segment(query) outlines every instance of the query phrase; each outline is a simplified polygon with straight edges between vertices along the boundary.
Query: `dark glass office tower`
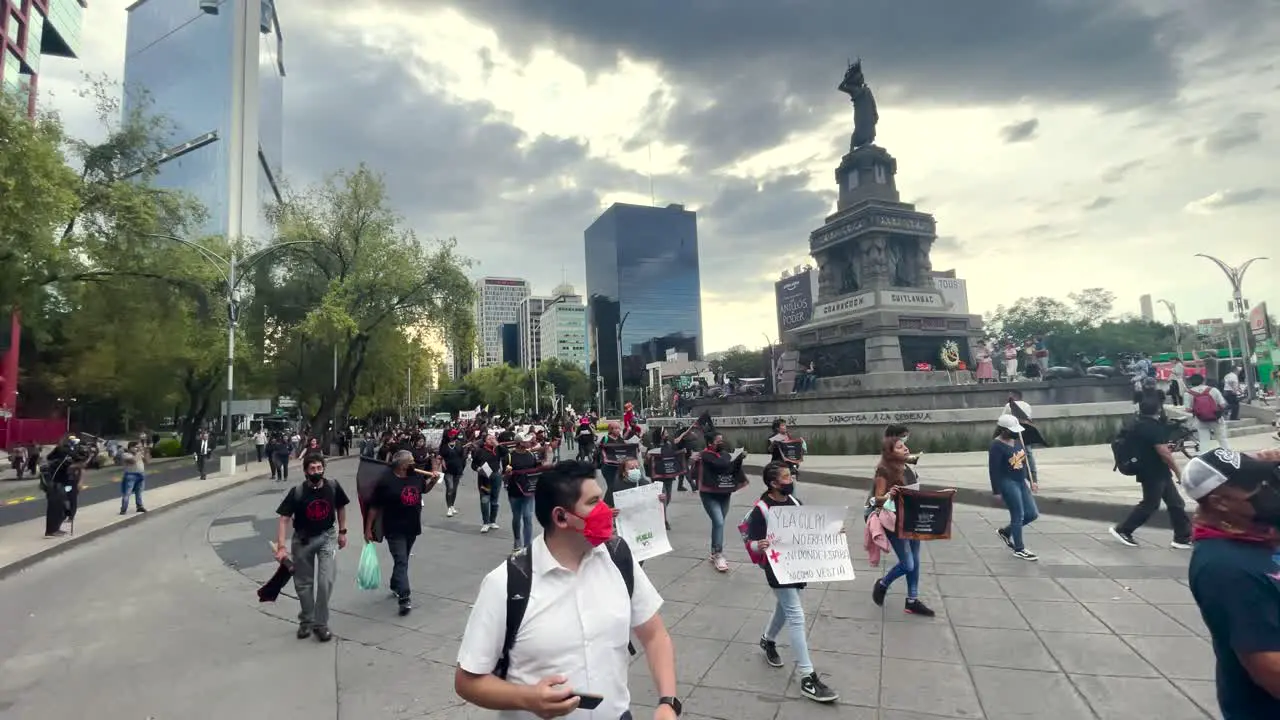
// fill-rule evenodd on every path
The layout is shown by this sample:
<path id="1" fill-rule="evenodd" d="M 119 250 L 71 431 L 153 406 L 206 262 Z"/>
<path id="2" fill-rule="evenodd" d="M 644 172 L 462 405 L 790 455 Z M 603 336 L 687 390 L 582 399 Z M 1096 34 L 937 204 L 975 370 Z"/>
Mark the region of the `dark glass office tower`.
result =
<path id="1" fill-rule="evenodd" d="M 658 207 L 614 203 L 584 233 L 587 280 L 588 330 L 592 361 L 608 392 L 606 406 L 616 406 L 619 362 L 618 330 L 620 322 L 623 385 L 638 385 L 644 382 L 645 365 L 664 358 L 668 349 L 688 354 L 691 360 L 702 358 L 702 327 L 696 214 L 677 204 Z"/>

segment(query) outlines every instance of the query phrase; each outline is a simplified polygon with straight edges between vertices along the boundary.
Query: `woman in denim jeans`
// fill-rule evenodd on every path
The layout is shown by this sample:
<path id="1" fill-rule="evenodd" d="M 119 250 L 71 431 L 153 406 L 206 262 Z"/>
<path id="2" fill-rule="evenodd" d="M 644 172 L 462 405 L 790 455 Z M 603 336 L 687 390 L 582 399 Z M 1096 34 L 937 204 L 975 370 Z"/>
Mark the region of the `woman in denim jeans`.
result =
<path id="1" fill-rule="evenodd" d="M 122 456 L 124 472 L 121 485 L 121 504 L 120 515 L 127 514 L 130 493 L 135 499 L 136 512 L 141 513 L 148 512 L 143 504 L 143 490 L 145 486 L 145 465 L 144 452 L 137 442 L 130 442 Z"/>
<path id="2" fill-rule="evenodd" d="M 797 671 L 801 677 L 800 690 L 804 696 L 816 702 L 827 703 L 836 701 L 840 696 L 822 682 L 814 668 L 808 650 L 805 617 L 800 594 L 805 587 L 804 583 L 780 584 L 771 566 L 766 562 L 761 565 L 776 599 L 774 610 L 759 643 L 768 664 L 779 669 L 785 665 L 776 649 L 776 639 L 785 625 L 788 630 L 790 648 L 796 656 Z M 802 504 L 794 495 L 795 483 L 787 463 L 775 461 L 764 467 L 763 478 L 767 489 L 749 514 L 747 540 L 753 553 L 763 554 L 769 548 L 768 525 L 763 508 Z"/>
<path id="3" fill-rule="evenodd" d="M 1025 429 L 1013 414 L 1004 414 L 999 417 L 997 431 L 989 450 L 989 475 L 993 494 L 1000 497 L 1008 510 L 1010 517 L 1009 525 L 997 530 L 997 534 L 1019 559 L 1036 562 L 1039 557 L 1024 546 L 1022 529 L 1038 518 L 1038 510 L 1032 494 L 1038 487 L 1034 480 L 1034 467 L 1030 462 L 1030 454 L 1022 443 L 1020 436 Z M 1030 478 L 1026 475 L 1029 469 L 1033 472 Z"/>
<path id="4" fill-rule="evenodd" d="M 873 588 L 873 602 L 882 607 L 889 587 L 897 579 L 905 576 L 907 581 L 907 596 L 904 607 L 904 612 L 932 618 L 936 613 L 918 598 L 920 571 L 920 541 L 899 539 L 895 534 L 887 533 L 889 542 L 899 561 L 883 578 L 876 581 Z M 906 485 L 907 463 L 911 452 L 900 438 L 886 437 L 883 442 L 881 459 L 876 469 L 871 504 L 875 507 L 882 507 L 896 497 L 900 488 Z"/>
<path id="5" fill-rule="evenodd" d="M 718 432 L 711 437 L 711 443 L 700 455 L 700 484 L 699 493 L 704 509 L 711 521 L 711 553 L 709 559 L 718 572 L 728 572 L 728 564 L 723 554 L 724 546 L 724 531 L 725 519 L 729 512 L 731 496 L 733 492 L 744 487 L 745 483 L 723 487 L 716 484 L 716 479 L 735 474 L 740 467 L 740 462 L 735 462 L 724 448 L 724 439 Z"/>

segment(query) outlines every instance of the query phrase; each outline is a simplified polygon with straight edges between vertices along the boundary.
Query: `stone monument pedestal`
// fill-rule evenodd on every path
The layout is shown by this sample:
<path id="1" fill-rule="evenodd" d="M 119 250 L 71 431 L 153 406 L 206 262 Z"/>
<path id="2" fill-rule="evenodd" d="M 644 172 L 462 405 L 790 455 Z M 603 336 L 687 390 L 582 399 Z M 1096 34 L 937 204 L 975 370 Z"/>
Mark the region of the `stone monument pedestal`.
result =
<path id="1" fill-rule="evenodd" d="M 786 346 L 798 352 L 801 367 L 814 362 L 819 390 L 884 389 L 945 385 L 969 380 L 965 371 L 946 373 L 942 358 L 943 346 L 954 342 L 960 360 L 973 367 L 970 348 L 981 335 L 981 318 L 951 308 L 934 285 L 930 252 L 937 233 L 934 217 L 900 201 L 895 182 L 896 161 L 885 149 L 869 144 L 846 153 L 835 173 L 840 192 L 837 210 L 810 236 L 810 251 L 818 267 L 818 298 L 811 321 L 785 334 Z M 932 372 L 917 369 L 926 362 L 937 370 Z"/>

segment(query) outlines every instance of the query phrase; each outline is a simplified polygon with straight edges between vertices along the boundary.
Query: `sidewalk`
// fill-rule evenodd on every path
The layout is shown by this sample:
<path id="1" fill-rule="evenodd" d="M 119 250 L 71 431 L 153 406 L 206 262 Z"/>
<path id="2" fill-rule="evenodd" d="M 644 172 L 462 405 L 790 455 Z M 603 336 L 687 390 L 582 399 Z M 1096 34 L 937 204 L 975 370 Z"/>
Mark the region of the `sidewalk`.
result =
<path id="1" fill-rule="evenodd" d="M 1039 491 L 1037 502 L 1043 513 L 1086 519 L 1118 522 L 1141 498 L 1140 488 L 1135 481 L 1114 471 L 1111 450 L 1108 444 L 1054 448 L 1033 449 L 1038 471 Z M 923 454 L 917 468 L 924 486 L 957 488 L 957 502 L 988 507 L 992 504 L 986 452 Z M 870 488 L 878 456 L 815 456 L 805 458 L 800 474 L 801 481 L 867 492 Z M 1254 434 L 1228 440 L 1233 449 L 1246 452 L 1277 447 L 1280 443 L 1268 435 Z M 767 455 L 751 454 L 744 463 L 747 473 L 757 475 L 770 460 Z M 1161 508 L 1152 519 L 1151 525 L 1164 527 L 1168 517 Z"/>
<path id="2" fill-rule="evenodd" d="M 119 515 L 119 502 L 99 502 L 78 507 L 74 534 L 55 539 L 44 539 L 45 521 L 42 517 L 0 527 L 0 579 L 94 538 L 142 521 L 149 516 L 269 475 L 263 466 L 255 465 L 239 466 L 235 475 L 212 474 L 205 480 L 194 479 L 175 482 L 144 492 L 144 501 L 148 513 L 136 513 L 131 500 L 129 514 Z"/>

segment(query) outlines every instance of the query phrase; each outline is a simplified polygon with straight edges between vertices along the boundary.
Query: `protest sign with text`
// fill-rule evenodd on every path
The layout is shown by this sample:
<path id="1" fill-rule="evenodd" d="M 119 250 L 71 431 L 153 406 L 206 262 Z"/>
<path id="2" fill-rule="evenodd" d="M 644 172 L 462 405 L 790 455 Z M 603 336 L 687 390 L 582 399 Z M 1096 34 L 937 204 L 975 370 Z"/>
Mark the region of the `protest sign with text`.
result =
<path id="1" fill-rule="evenodd" d="M 769 545 L 766 555 L 779 584 L 845 581 L 852 581 L 855 577 L 844 526 L 847 507 L 827 506 L 790 505 L 770 507 L 766 516 Z"/>
<path id="2" fill-rule="evenodd" d="M 627 542 L 636 561 L 641 561 L 673 551 L 666 532 L 664 508 L 659 497 L 662 491 L 662 484 L 651 483 L 633 488 L 616 491 L 613 496 L 615 507 L 619 512 L 615 520 L 616 534 Z"/>

